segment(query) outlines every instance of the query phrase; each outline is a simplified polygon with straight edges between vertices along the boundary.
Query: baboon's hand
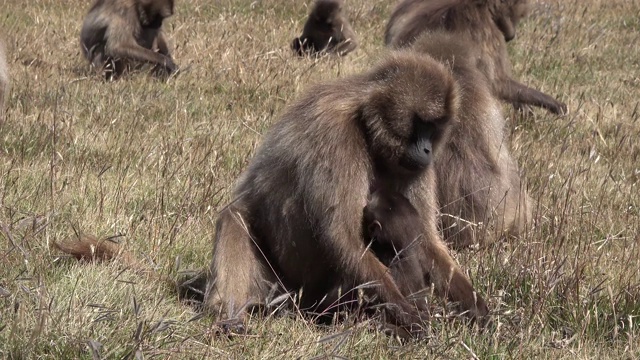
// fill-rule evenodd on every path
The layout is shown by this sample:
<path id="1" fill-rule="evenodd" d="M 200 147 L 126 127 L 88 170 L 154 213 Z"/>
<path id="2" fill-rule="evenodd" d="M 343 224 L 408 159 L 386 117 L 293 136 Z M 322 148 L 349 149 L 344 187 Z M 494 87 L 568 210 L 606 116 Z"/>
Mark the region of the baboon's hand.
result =
<path id="1" fill-rule="evenodd" d="M 170 74 L 177 72 L 178 68 L 178 66 L 174 63 L 172 58 L 167 56 L 166 55 L 164 65 L 169 73 Z"/>
<path id="2" fill-rule="evenodd" d="M 411 306 L 406 306 L 398 307 L 393 305 L 389 310 L 391 317 L 390 321 L 387 321 L 387 327 L 394 330 L 396 336 L 407 339 L 411 338 L 415 339 L 419 339 L 427 335 L 428 329 L 426 325 L 430 315 L 426 312 L 420 312 L 415 308 Z"/>
<path id="3" fill-rule="evenodd" d="M 554 113 L 560 115 L 567 115 L 568 113 L 568 109 L 566 104 L 561 102 L 557 102 L 550 110 Z"/>

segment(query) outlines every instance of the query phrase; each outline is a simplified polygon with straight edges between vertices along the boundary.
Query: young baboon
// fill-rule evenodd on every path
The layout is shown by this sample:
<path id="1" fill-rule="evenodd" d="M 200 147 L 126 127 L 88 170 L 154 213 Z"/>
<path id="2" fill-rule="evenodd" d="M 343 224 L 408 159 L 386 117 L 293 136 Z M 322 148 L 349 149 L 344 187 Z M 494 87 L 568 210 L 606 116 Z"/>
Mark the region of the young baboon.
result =
<path id="1" fill-rule="evenodd" d="M 517 81 L 511 77 L 511 66 L 508 56 L 506 42 L 515 37 L 515 28 L 520 19 L 528 14 L 528 0 L 436 0 L 429 1 L 417 0 L 403 0 L 396 6 L 387 25 L 385 35 L 385 44 L 394 48 L 409 47 L 422 33 L 437 30 L 442 30 L 453 33 L 478 49 L 476 56 L 477 66 L 488 80 L 494 94 L 501 99 L 518 107 L 526 104 L 545 108 L 556 114 L 566 114 L 567 106 L 550 96 Z"/>
<path id="2" fill-rule="evenodd" d="M 313 54 L 324 52 L 335 53 L 339 55 L 344 55 L 354 50 L 358 44 L 354 33 L 342 10 L 343 0 L 317 0 L 310 13 L 303 29 L 302 35 L 294 39 L 292 43 L 292 48 L 298 55 Z"/>
<path id="3" fill-rule="evenodd" d="M 461 103 L 465 104 L 458 113 L 459 122 L 452 127 L 450 141 L 443 147 L 441 155 L 435 165 L 437 176 L 438 194 L 445 239 L 459 247 L 485 242 L 488 234 L 493 231 L 495 236 L 520 234 L 531 219 L 530 199 L 519 175 L 518 166 L 509 151 L 509 142 L 504 130 L 506 123 L 499 105 L 491 94 L 486 79 L 477 69 L 474 62 L 477 49 L 468 42 L 452 33 L 436 32 L 422 34 L 411 47 L 417 52 L 427 54 L 451 66 L 456 81 L 459 86 Z"/>
<path id="4" fill-rule="evenodd" d="M 117 77 L 130 68 L 136 66 L 135 62 L 150 63 L 155 65 L 156 70 L 161 73 L 170 74 L 176 72 L 177 68 L 171 56 L 161 28 L 163 20 L 173 14 L 174 8 L 174 0 L 97 0 L 88 13 L 84 20 L 81 32 L 81 44 L 82 52 L 95 68 L 105 72 L 108 77 Z"/>
<path id="5" fill-rule="evenodd" d="M 9 80 L 8 65 L 6 59 L 6 53 L 4 44 L 2 39 L 0 37 L 0 126 L 4 122 L 5 110 L 7 98 L 9 90 Z"/>
<path id="6" fill-rule="evenodd" d="M 430 161 L 446 141 L 451 122 L 455 121 L 458 104 L 457 89 L 451 74 L 443 65 L 424 55 L 406 51 L 394 53 L 367 73 L 312 87 L 282 115 L 281 119 L 268 131 L 250 164 L 237 183 L 232 202 L 219 214 L 204 304 L 213 312 L 220 312 L 241 323 L 247 306 L 263 302 L 274 281 L 288 291 L 301 291 L 300 303 L 303 308 L 315 307 L 333 288 L 351 289 L 357 285 L 374 282 L 379 285 L 364 289 L 386 305 L 385 313 L 387 320 L 411 332 L 414 323 L 420 323 L 422 313 L 405 298 L 387 268 L 365 245 L 362 226 L 363 210 L 372 187 L 390 189 L 407 197 L 419 212 L 425 240 L 419 243 L 426 248 L 442 246 L 436 223 L 435 173 Z M 486 314 L 483 300 L 475 294 L 468 281 L 449 285 L 448 278 L 443 280 L 442 287 L 469 286 L 461 291 L 448 290 L 463 304 L 475 315 Z M 455 263 L 446 261 L 447 269 L 440 269 L 442 274 L 458 273 Z"/>
<path id="7" fill-rule="evenodd" d="M 474 300 L 473 295 L 465 292 L 473 290 L 469 280 L 456 265 L 443 242 L 439 241 L 427 241 L 419 212 L 403 194 L 392 191 L 384 190 L 377 190 L 372 195 L 363 212 L 363 227 L 365 241 L 369 241 L 370 248 L 383 264 L 388 267 L 402 294 L 410 298 L 416 298 L 418 307 L 426 305 L 422 300 L 424 296 L 415 296 L 433 283 L 437 292 L 455 300 L 470 301 Z M 488 308 L 482 299 L 478 298 L 476 302 L 460 304 L 462 308 L 469 309 L 478 308 L 477 313 L 487 314 Z"/>

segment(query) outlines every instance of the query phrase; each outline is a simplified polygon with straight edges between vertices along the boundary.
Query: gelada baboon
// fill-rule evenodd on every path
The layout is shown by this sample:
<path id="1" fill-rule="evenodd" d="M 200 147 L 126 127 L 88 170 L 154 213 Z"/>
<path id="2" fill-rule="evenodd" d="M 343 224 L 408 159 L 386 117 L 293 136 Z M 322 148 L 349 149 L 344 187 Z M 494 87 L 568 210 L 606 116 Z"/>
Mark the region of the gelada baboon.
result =
<path id="1" fill-rule="evenodd" d="M 436 32 L 422 34 L 413 45 L 412 49 L 417 52 L 427 54 L 444 63 L 450 65 L 460 89 L 460 100 L 465 106 L 461 107 L 458 116 L 459 121 L 452 127 L 450 141 L 445 145 L 435 165 L 437 176 L 438 196 L 445 239 L 459 247 L 488 242 L 503 235 L 517 235 L 523 232 L 531 220 L 530 199 L 519 173 L 517 164 L 509 152 L 509 141 L 504 130 L 506 123 L 499 104 L 492 95 L 485 78 L 477 69 L 474 62 L 476 47 L 452 33 Z"/>
<path id="2" fill-rule="evenodd" d="M 385 45 L 397 48 L 410 46 L 420 34 L 431 31 L 442 30 L 453 33 L 477 48 L 477 66 L 488 80 L 494 94 L 501 99 L 518 107 L 522 105 L 531 105 L 545 108 L 556 114 L 567 114 L 567 106 L 548 95 L 514 80 L 511 75 L 511 66 L 508 56 L 506 42 L 514 38 L 516 24 L 529 12 L 528 0 L 403 0 L 396 6 L 387 25 L 385 35 Z"/>
<path id="3" fill-rule="evenodd" d="M 8 65 L 6 59 L 6 53 L 4 44 L 2 39 L 0 39 L 0 126 L 4 121 L 6 103 L 6 99 L 8 95 L 9 89 L 9 78 Z"/>
<path id="4" fill-rule="evenodd" d="M 401 292 L 386 266 L 366 247 L 362 229 L 363 211 L 372 188 L 390 189 L 407 197 L 419 212 L 425 239 L 421 244 L 426 248 L 443 247 L 436 223 L 435 179 L 431 160 L 446 140 L 450 123 L 454 121 L 458 105 L 457 89 L 449 70 L 429 57 L 412 52 L 396 52 L 367 73 L 312 87 L 287 110 L 265 136 L 262 144 L 236 185 L 232 202 L 219 214 L 205 298 L 205 307 L 241 324 L 248 305 L 261 304 L 275 281 L 287 291 L 299 291 L 301 308 L 318 308 L 318 304 L 334 288 L 351 289 L 360 284 L 378 283 L 363 290 L 384 305 L 386 320 L 408 331 L 413 331 L 412 324 L 420 323 L 422 314 Z M 443 288 L 463 288 L 463 291 L 448 291 L 461 303 L 474 315 L 485 315 L 484 307 L 476 306 L 475 293 L 468 280 L 449 285 L 450 275 L 439 284 Z M 458 268 L 451 259 L 445 269 L 438 269 L 441 274 L 457 273 Z"/>
<path id="5" fill-rule="evenodd" d="M 317 0 L 312 9 L 304 26 L 302 35 L 294 39 L 292 43 L 292 48 L 298 55 L 313 54 L 324 52 L 335 53 L 339 55 L 344 55 L 354 50 L 358 44 L 354 33 L 342 10 L 343 0 Z"/>
<path id="6" fill-rule="evenodd" d="M 420 293 L 429 288 L 433 282 L 436 292 L 444 296 L 448 294 L 448 298 L 474 302 L 460 304 L 463 309 L 473 309 L 477 306 L 477 312 L 484 315 L 488 313 L 488 307 L 482 298 L 478 297 L 474 299 L 470 282 L 457 266 L 452 258 L 443 242 L 437 241 L 425 244 L 426 239 L 420 214 L 407 198 L 400 193 L 387 190 L 377 190 L 372 195 L 363 212 L 363 228 L 365 241 L 369 241 L 368 246 L 384 265 L 388 267 L 402 294 L 411 299 L 417 300 L 416 304 L 420 308 L 427 305 Z"/>
<path id="7" fill-rule="evenodd" d="M 108 77 L 117 77 L 128 69 L 144 63 L 153 64 L 159 73 L 170 74 L 178 70 L 170 54 L 167 43 L 161 30 L 163 20 L 173 14 L 174 8 L 174 0 L 97 0 L 92 7 L 84 20 L 81 32 L 81 46 L 83 54 L 95 68 L 105 72 Z"/>

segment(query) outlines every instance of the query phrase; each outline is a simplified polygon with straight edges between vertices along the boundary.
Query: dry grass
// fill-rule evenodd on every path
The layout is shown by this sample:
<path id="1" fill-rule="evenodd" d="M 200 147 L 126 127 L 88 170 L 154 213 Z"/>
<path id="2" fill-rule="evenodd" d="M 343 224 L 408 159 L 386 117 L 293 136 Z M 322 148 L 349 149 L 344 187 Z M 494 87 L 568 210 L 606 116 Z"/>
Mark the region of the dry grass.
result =
<path id="1" fill-rule="evenodd" d="M 541 110 L 523 119 L 506 107 L 514 148 L 536 201 L 536 228 L 524 238 L 489 248 L 456 254 L 495 313 L 493 326 L 481 332 L 458 321 L 433 320 L 433 338 L 403 346 L 363 324 L 319 328 L 297 318 L 270 317 L 250 321 L 251 336 L 228 339 L 211 335 L 212 318 L 191 319 L 197 314 L 179 301 L 167 285 L 113 265 L 79 265 L 50 249 L 51 242 L 73 238 L 75 230 L 105 237 L 122 233 L 122 245 L 167 275 L 176 276 L 176 257 L 182 270 L 208 265 L 215 217 L 264 132 L 284 108 L 309 83 L 362 71 L 383 54 L 382 34 L 393 0 L 349 0 L 349 15 L 363 47 L 345 58 L 295 59 L 287 48 L 291 38 L 300 30 L 308 9 L 303 2 L 264 0 L 177 1 L 177 14 L 166 24 L 176 61 L 189 70 L 165 83 L 140 73 L 110 84 L 89 73 L 79 51 L 78 38 L 81 20 L 90 2 L 74 0 L 1 0 L 0 27 L 8 40 L 13 85 L 6 122 L 0 129 L 0 358 L 114 358 L 140 356 L 162 358 L 285 358 L 339 355 L 346 358 L 637 358 L 640 354 L 640 160 L 640 50 L 640 3 L 636 0 L 540 0 L 509 48 L 518 78 L 566 101 L 572 114 L 560 119 Z"/>

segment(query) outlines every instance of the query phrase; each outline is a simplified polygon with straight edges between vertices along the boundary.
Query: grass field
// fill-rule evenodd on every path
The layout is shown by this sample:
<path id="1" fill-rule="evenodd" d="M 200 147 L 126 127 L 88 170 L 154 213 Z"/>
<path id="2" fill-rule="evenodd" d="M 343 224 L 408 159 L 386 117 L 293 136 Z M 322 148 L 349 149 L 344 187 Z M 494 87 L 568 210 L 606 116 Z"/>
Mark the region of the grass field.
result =
<path id="1" fill-rule="evenodd" d="M 91 4 L 88 0 L 0 0 L 0 33 L 7 39 L 12 87 L 6 121 L 0 129 L 0 358 L 279 358 L 464 358 L 635 359 L 640 355 L 640 0 L 535 0 L 532 15 L 522 23 L 509 49 L 517 78 L 568 103 L 570 114 L 560 118 L 538 109 L 524 118 L 505 105 L 512 148 L 522 167 L 534 200 L 535 229 L 522 238 L 484 249 L 460 251 L 456 256 L 492 308 L 493 325 L 482 331 L 456 320 L 433 319 L 431 339 L 402 345 L 364 323 L 319 327 L 293 316 L 256 318 L 249 322 L 250 334 L 230 339 L 213 335 L 213 317 L 198 318 L 194 309 L 180 302 L 168 284 L 113 264 L 79 264 L 50 248 L 53 242 L 72 239 L 79 233 L 119 237 L 122 246 L 166 276 L 175 277 L 178 271 L 209 265 L 216 212 L 225 204 L 237 176 L 243 170 L 264 133 L 286 106 L 309 84 L 366 70 L 385 53 L 381 40 L 394 0 L 347 0 L 348 14 L 362 47 L 344 58 L 298 59 L 288 49 L 290 41 L 301 30 L 310 1 L 180 0 L 165 28 L 177 63 L 187 70 L 164 83 L 141 73 L 108 84 L 90 72 L 80 54 L 79 33 L 82 19 Z"/>

